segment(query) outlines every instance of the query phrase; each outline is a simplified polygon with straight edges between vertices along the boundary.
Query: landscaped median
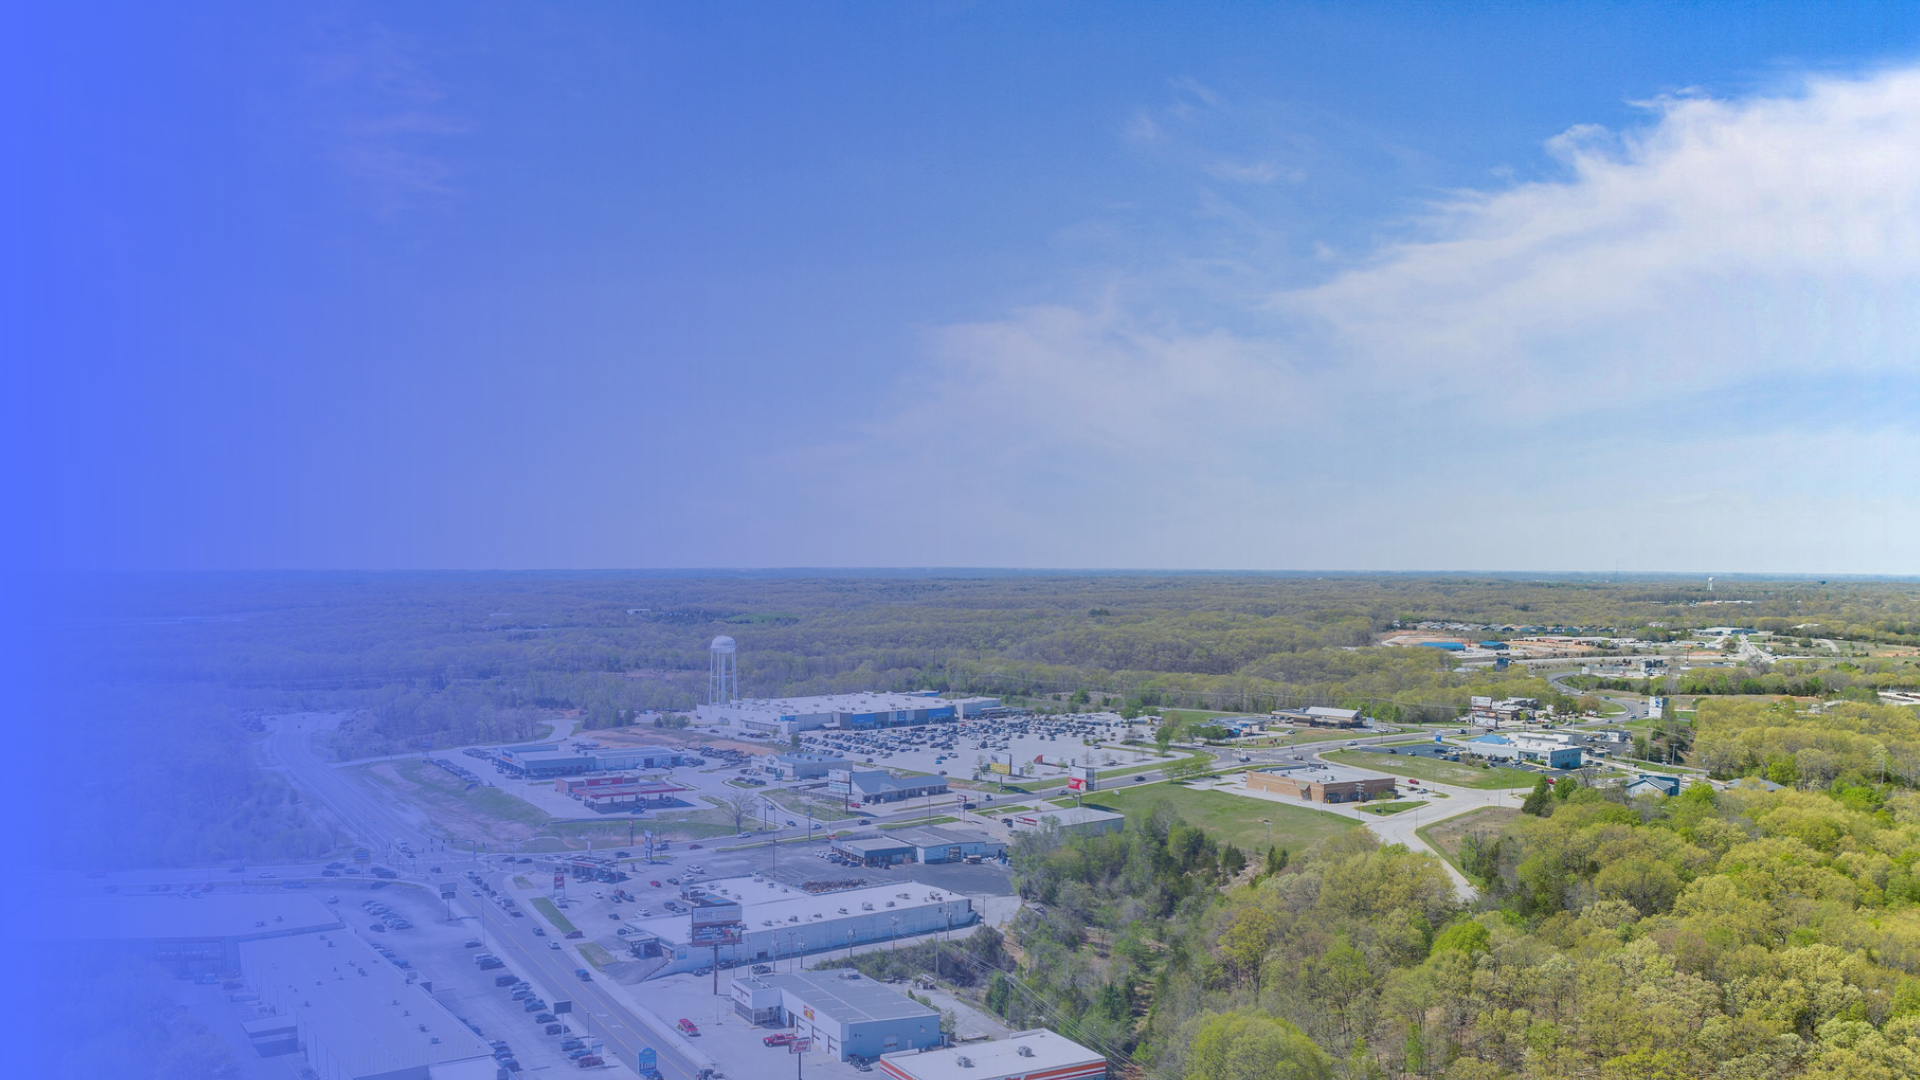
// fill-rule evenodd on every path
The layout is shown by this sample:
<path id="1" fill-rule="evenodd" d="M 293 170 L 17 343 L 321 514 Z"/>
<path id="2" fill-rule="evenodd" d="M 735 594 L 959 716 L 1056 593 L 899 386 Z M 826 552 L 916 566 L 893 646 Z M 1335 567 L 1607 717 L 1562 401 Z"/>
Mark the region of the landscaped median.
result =
<path id="1" fill-rule="evenodd" d="M 604 970 L 607 964 L 613 962 L 614 957 L 603 948 L 589 941 L 578 946 L 578 951 L 582 958 L 596 970 Z"/>
<path id="2" fill-rule="evenodd" d="M 535 897 L 529 903 L 544 915 L 553 926 L 565 933 L 575 932 L 578 928 L 566 918 L 552 901 L 544 897 Z"/>

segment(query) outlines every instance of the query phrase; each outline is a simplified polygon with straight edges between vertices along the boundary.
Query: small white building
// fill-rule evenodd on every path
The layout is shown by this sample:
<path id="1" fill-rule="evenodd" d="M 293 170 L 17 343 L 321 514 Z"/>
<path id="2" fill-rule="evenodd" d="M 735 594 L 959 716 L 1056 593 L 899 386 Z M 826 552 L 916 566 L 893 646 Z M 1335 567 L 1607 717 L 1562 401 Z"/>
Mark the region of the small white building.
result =
<path id="1" fill-rule="evenodd" d="M 1124 828 L 1124 815 L 1088 807 L 1041 808 L 1007 815 L 1001 819 L 1016 835 L 1022 831 L 1036 831 L 1051 827 L 1056 828 L 1064 835 L 1077 836 L 1117 832 Z"/>
<path id="2" fill-rule="evenodd" d="M 1108 1068 L 1103 1056 L 1046 1028 L 1017 1032 L 1003 1040 L 916 1052 L 900 1052 L 883 1055 L 878 1064 L 879 1071 L 892 1080 L 1105 1080 Z"/>

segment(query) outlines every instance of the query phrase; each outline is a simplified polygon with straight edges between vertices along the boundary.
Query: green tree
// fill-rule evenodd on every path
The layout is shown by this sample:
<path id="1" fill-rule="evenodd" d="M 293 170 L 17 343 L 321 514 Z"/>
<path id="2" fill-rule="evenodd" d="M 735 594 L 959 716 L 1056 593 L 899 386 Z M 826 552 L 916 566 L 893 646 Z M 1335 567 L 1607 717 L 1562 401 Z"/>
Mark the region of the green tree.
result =
<path id="1" fill-rule="evenodd" d="M 1522 813 L 1538 817 L 1546 816 L 1551 805 L 1552 789 L 1547 777 L 1542 776 L 1537 779 L 1536 784 L 1523 803 L 1521 809 Z"/>
<path id="2" fill-rule="evenodd" d="M 1198 1022 L 1191 1041 L 1184 1074 L 1185 1080 L 1331 1080 L 1334 1063 L 1303 1032 L 1289 1021 L 1245 1011 L 1214 1015 Z"/>

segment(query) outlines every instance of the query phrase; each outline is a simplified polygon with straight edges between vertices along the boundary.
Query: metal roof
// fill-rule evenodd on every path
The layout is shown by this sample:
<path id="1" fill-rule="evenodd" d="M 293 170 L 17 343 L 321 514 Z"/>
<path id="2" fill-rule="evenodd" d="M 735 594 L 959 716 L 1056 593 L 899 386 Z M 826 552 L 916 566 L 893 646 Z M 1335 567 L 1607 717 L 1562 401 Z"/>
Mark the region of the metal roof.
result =
<path id="1" fill-rule="evenodd" d="M 921 1052 L 904 1051 L 881 1056 L 881 1069 L 886 1075 L 907 1080 L 992 1080 L 1012 1076 L 1046 1076 L 1053 1080 L 1087 1080 L 1105 1075 L 1105 1059 L 1098 1053 L 1044 1028 L 1015 1033 L 1005 1039 Z"/>
<path id="2" fill-rule="evenodd" d="M 350 1077 L 374 1077 L 415 1069 L 422 1077 L 430 1067 L 439 1075 L 451 1063 L 481 1061 L 491 1065 L 491 1049 L 424 989 L 349 932 L 248 942 L 240 946 L 243 971 L 250 985 L 274 1006 L 300 1019 L 308 1043 L 322 1048 L 329 1059 L 341 1066 L 335 1074 Z"/>
<path id="3" fill-rule="evenodd" d="M 782 990 L 794 994 L 816 1010 L 843 1022 L 854 1024 L 881 1021 L 929 1020 L 938 1025 L 939 1013 L 910 999 L 884 984 L 854 972 L 833 970 L 745 977 L 736 981 L 749 986 Z"/>

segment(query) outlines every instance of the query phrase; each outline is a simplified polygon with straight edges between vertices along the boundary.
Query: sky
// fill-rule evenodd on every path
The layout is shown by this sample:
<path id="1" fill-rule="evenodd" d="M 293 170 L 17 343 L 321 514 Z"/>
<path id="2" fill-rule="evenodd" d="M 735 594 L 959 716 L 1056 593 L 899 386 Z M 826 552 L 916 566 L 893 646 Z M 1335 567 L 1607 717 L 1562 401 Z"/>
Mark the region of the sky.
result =
<path id="1" fill-rule="evenodd" d="M 1914 573 L 1920 560 L 1920 9 L 1911 4 L 725 4 L 16 4 L 0 15 L 0 109 L 10 164 L 0 179 L 0 318 L 11 390 L 0 404 L 15 565 L 51 569 L 917 567 Z"/>

